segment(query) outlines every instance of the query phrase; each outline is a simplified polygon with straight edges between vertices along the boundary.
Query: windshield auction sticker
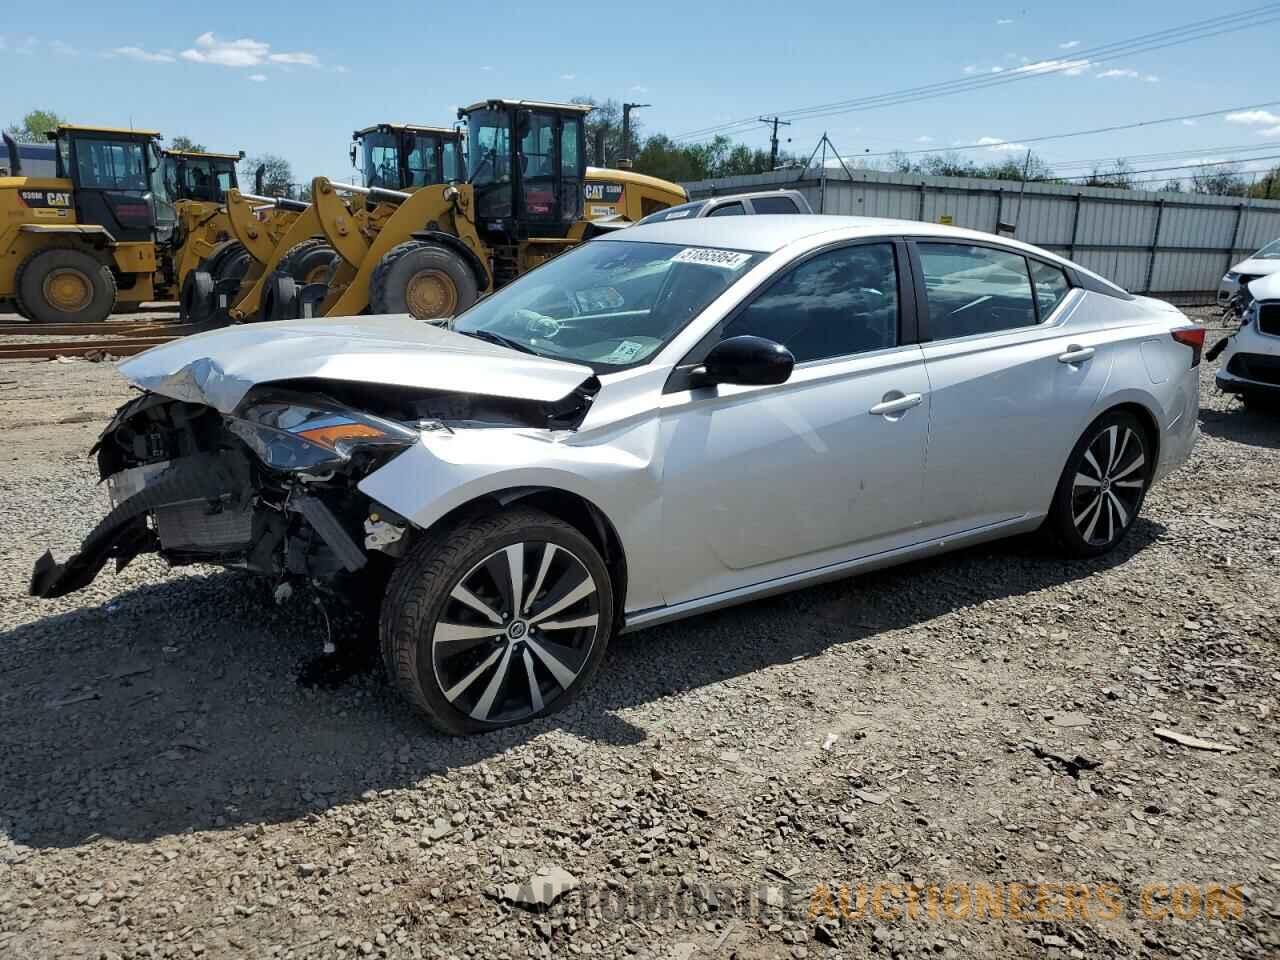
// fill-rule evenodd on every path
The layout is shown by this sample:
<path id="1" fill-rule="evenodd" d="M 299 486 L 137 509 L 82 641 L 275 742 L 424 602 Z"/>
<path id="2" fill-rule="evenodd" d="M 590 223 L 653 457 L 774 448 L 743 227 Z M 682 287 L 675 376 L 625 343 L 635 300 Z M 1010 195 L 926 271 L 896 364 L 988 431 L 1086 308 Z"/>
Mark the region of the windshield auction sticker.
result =
<path id="1" fill-rule="evenodd" d="M 713 266 L 729 270 L 737 270 L 751 259 L 751 255 L 735 251 L 709 248 L 685 248 L 672 258 L 672 262 Z"/>

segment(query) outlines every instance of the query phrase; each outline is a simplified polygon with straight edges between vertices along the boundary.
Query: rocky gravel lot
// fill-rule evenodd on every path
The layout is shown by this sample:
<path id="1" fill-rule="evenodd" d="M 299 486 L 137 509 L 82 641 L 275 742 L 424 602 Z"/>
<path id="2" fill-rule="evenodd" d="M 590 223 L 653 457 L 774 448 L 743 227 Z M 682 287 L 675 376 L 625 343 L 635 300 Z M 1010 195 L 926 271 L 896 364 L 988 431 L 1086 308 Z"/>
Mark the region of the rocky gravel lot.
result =
<path id="1" fill-rule="evenodd" d="M 278 609 L 259 582 L 201 567 L 173 571 L 146 557 L 67 599 L 35 603 L 24 595 L 32 561 L 48 545 L 64 556 L 107 509 L 86 449 L 127 392 L 108 364 L 0 362 L 0 565 L 0 956 L 13 957 L 796 957 L 1280 957 L 1280 515 L 1280 418 L 1265 418 L 1216 393 L 1205 364 L 1201 440 L 1193 460 L 1149 497 L 1143 518 L 1121 552 L 1094 563 L 1064 563 L 1029 539 L 995 544 L 742 607 L 615 640 L 594 684 L 567 713 L 531 726 L 476 738 L 443 739 L 403 705 L 376 670 L 359 670 L 328 690 L 295 682 L 326 636 L 318 612 L 303 602 Z M 1032 893 L 983 919 L 962 886 L 951 918 L 935 898 L 950 883 Z M 1208 917 L 1203 890 L 1235 884 L 1235 913 Z M 1226 750 L 1183 747 L 1168 736 L 1196 736 Z M 360 625 L 340 617 L 334 629 L 349 638 Z M 1073 910 L 1068 891 L 1096 893 Z"/>

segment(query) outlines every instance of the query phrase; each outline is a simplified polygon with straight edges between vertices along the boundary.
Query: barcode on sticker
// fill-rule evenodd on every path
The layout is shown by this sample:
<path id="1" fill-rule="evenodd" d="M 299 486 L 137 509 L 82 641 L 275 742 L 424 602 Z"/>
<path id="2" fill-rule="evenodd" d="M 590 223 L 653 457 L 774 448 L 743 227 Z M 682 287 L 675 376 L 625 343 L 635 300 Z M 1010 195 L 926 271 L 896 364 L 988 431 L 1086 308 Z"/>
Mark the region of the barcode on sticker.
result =
<path id="1" fill-rule="evenodd" d="M 705 265 L 718 267 L 730 270 L 736 270 L 751 259 L 751 255 L 735 251 L 707 248 L 686 248 L 672 258 L 673 262 Z"/>

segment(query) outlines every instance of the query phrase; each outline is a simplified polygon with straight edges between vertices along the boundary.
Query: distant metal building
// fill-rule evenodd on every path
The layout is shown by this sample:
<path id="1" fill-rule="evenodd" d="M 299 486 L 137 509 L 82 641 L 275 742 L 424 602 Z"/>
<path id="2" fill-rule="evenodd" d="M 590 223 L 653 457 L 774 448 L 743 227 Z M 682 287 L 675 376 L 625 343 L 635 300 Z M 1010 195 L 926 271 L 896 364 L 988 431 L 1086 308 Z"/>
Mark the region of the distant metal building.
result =
<path id="1" fill-rule="evenodd" d="M 947 223 L 996 234 L 1001 223 L 1014 226 L 1012 236 L 1074 260 L 1136 293 L 1144 293 L 1184 303 L 1212 302 L 1223 273 L 1233 264 L 1280 235 L 1280 201 L 1034 183 L 885 173 L 828 167 L 825 176 L 816 168 L 684 183 L 692 198 L 787 186 L 803 191 L 815 211 L 831 214 L 881 217 Z"/>
<path id="2" fill-rule="evenodd" d="M 56 147 L 51 143 L 17 143 L 23 176 L 38 178 L 54 178 L 56 174 Z M 0 168 L 4 168 L 4 175 L 8 175 L 8 155 L 0 144 Z"/>

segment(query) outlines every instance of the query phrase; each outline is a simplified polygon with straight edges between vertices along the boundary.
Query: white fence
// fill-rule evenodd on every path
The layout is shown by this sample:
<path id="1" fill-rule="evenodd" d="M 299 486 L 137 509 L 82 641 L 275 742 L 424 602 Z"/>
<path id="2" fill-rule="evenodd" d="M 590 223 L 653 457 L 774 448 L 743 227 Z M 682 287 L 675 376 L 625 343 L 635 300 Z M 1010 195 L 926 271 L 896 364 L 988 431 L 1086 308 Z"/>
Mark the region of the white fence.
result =
<path id="1" fill-rule="evenodd" d="M 1054 184 L 892 174 L 836 167 L 822 176 L 820 169 L 777 171 L 765 174 L 684 183 L 693 198 L 763 189 L 794 188 L 805 194 L 816 212 L 939 222 L 995 233 L 1000 223 L 1015 225 L 1013 236 L 1076 261 L 1128 289 L 1184 303 L 1211 302 L 1225 270 L 1280 234 L 1280 201 L 1098 188 Z"/>

